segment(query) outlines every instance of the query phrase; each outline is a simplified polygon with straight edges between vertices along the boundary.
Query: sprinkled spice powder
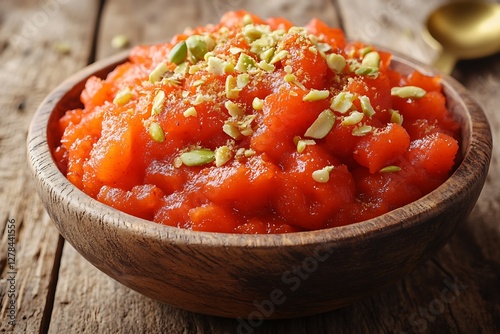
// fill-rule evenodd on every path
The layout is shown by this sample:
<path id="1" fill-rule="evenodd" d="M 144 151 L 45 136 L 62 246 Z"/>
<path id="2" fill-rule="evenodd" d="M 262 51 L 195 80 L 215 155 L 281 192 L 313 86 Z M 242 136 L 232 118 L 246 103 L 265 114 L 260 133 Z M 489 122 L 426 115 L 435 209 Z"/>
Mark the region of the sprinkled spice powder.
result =
<path id="1" fill-rule="evenodd" d="M 68 111 L 59 121 L 61 136 L 60 145 L 53 153 L 61 169 L 72 183 L 97 200 L 130 214 L 166 225 L 201 231 L 236 233 L 282 233 L 321 229 L 350 224 L 374 217 L 418 199 L 443 183 L 453 170 L 458 154 L 459 126 L 447 109 L 439 78 L 426 76 L 417 72 L 404 75 L 390 68 L 391 55 L 361 42 L 346 42 L 343 32 L 314 19 L 306 27 L 297 27 L 282 18 L 263 19 L 243 11 L 225 13 L 219 24 L 196 28 L 190 33 L 175 36 L 171 43 L 133 48 L 128 61 L 119 66 L 104 79 L 90 77 L 81 95 L 82 108 Z"/>

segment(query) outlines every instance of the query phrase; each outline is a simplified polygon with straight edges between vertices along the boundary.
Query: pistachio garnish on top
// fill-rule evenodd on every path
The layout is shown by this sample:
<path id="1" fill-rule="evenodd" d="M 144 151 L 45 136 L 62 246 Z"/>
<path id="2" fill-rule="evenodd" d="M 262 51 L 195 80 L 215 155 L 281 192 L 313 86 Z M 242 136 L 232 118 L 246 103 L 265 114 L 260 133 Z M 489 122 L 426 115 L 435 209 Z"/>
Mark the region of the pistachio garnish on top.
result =
<path id="1" fill-rule="evenodd" d="M 174 46 L 170 52 L 168 56 L 169 61 L 177 65 L 179 65 L 185 61 L 187 57 L 187 50 L 188 52 L 186 41 L 181 41 Z"/>
<path id="2" fill-rule="evenodd" d="M 391 95 L 403 98 L 419 99 L 425 96 L 427 92 L 423 89 L 419 87 L 413 86 L 405 86 L 403 87 L 393 87 L 391 90 Z"/>

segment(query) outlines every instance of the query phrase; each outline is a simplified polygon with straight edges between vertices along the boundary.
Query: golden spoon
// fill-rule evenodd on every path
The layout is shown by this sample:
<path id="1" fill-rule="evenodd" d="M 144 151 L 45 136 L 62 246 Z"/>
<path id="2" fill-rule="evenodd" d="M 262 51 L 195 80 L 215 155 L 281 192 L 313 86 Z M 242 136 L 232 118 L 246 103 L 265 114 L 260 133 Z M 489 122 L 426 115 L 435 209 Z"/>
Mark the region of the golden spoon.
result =
<path id="1" fill-rule="evenodd" d="M 429 17 L 426 25 L 431 44 L 439 44 L 441 53 L 435 62 L 434 66 L 444 72 L 450 74 L 458 59 L 467 59 L 484 57 L 500 51 L 500 4 L 487 3 L 481 2 L 459 2 L 445 5 L 434 11 Z"/>

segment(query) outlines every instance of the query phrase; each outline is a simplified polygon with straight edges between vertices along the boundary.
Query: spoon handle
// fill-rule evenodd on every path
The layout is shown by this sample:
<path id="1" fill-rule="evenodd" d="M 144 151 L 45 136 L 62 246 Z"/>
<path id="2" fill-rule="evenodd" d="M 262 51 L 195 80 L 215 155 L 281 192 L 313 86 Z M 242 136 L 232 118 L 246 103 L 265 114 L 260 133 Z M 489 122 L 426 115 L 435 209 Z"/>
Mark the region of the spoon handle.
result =
<path id="1" fill-rule="evenodd" d="M 435 67 L 442 72 L 449 75 L 452 72 L 457 60 L 453 55 L 443 50 L 434 62 L 434 67 Z"/>

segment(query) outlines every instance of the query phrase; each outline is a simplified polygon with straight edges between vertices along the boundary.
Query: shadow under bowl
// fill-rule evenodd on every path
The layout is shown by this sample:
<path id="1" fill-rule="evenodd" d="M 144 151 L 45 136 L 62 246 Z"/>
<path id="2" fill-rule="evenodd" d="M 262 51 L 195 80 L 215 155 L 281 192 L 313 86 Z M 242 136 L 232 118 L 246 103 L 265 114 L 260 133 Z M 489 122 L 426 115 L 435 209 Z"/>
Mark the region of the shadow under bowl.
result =
<path id="1" fill-rule="evenodd" d="M 56 166 L 50 150 L 58 144 L 57 122 L 66 110 L 81 107 L 79 97 L 86 79 L 93 74 L 103 78 L 118 65 L 127 60 L 124 53 L 89 66 L 71 77 L 54 90 L 43 102 L 35 114 L 28 134 L 28 158 L 38 194 L 61 234 L 75 249 L 97 268 L 119 282 L 149 297 L 189 311 L 218 316 L 266 319 L 299 317 L 329 311 L 352 303 L 403 277 L 429 258 L 442 247 L 475 205 L 486 178 L 492 151 L 492 138 L 487 120 L 482 110 L 466 90 L 452 78 L 442 75 L 443 90 L 447 98 L 448 107 L 462 126 L 461 154 L 463 158 L 451 177 L 442 185 L 421 199 L 376 218 L 351 225 L 315 231 L 273 235 L 246 235 L 199 232 L 166 226 L 134 217 L 106 206 L 86 195 L 69 182 Z M 392 66 L 403 74 L 417 69 L 425 74 L 440 74 L 431 68 L 402 56 L 394 55 Z"/>

